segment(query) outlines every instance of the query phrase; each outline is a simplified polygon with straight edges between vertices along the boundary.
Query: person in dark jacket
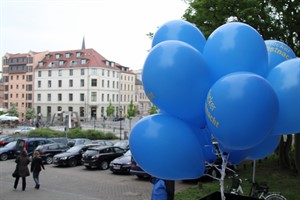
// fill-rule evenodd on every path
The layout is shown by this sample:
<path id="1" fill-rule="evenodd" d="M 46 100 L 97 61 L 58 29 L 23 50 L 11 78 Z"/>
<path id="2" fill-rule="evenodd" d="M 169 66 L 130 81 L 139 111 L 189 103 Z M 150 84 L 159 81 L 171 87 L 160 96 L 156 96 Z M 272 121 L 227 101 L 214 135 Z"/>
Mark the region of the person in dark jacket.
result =
<path id="1" fill-rule="evenodd" d="M 36 189 L 39 189 L 40 186 L 39 181 L 39 175 L 42 168 L 45 170 L 43 163 L 43 162 L 38 151 L 34 151 L 33 156 L 32 162 L 31 165 L 31 171 L 33 175 L 33 180 L 34 180 L 36 185 L 35 186 Z"/>
<path id="2" fill-rule="evenodd" d="M 17 174 L 15 178 L 14 187 L 14 189 L 17 189 L 18 184 L 20 176 L 21 178 L 22 176 L 22 190 L 24 191 L 26 187 L 26 177 L 30 175 L 29 168 L 28 170 L 28 165 L 30 162 L 30 161 L 28 157 L 27 151 L 24 149 L 21 153 L 16 159 L 15 162 L 17 163 L 16 170 Z"/>

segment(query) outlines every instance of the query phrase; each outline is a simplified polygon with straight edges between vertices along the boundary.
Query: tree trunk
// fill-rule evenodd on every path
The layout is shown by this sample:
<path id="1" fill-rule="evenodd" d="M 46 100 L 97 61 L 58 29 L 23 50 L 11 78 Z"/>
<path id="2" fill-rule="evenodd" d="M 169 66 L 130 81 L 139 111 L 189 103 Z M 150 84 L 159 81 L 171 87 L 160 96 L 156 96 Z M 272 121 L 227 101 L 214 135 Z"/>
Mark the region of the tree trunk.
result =
<path id="1" fill-rule="evenodd" d="M 279 147 L 279 154 L 280 164 L 282 169 L 289 169 L 291 168 L 290 159 L 290 153 L 292 142 L 292 135 L 282 135 Z"/>
<path id="2" fill-rule="evenodd" d="M 294 137 L 295 141 L 295 152 L 294 156 L 296 171 L 297 169 L 298 176 L 300 179 L 300 133 L 297 133 L 297 135 L 296 133 Z"/>

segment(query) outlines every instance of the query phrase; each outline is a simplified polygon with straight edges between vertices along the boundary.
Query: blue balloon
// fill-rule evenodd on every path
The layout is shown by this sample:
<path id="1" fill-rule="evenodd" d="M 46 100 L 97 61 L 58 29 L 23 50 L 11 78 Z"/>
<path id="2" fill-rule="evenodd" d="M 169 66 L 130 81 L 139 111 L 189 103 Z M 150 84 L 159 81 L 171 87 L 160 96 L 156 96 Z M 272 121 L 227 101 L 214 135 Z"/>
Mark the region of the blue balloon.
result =
<path id="1" fill-rule="evenodd" d="M 246 159 L 247 155 L 247 150 L 236 150 L 238 151 L 233 151 L 228 154 L 228 160 L 229 164 L 233 165 L 237 165 L 239 164 Z"/>
<path id="2" fill-rule="evenodd" d="M 184 121 L 167 114 L 156 114 L 145 117 L 139 121 L 137 123 L 133 128 L 129 139 L 130 149 L 135 160 L 145 171 L 153 176 L 165 179 L 172 180 L 194 179 L 202 176 L 205 170 L 204 159 L 201 146 L 196 136 L 191 128 Z"/>
<path id="3" fill-rule="evenodd" d="M 237 72 L 225 76 L 218 80 L 211 88 L 209 92 L 205 103 L 206 119 L 207 125 L 210 131 L 217 141 L 221 143 L 226 149 L 237 150 L 244 150 L 252 147 L 263 141 L 270 133 L 276 122 L 278 114 L 278 99 L 273 89 L 266 79 L 256 74 L 247 72 Z"/>
<path id="4" fill-rule="evenodd" d="M 204 104 L 207 93 L 212 84 L 212 80 L 207 66 L 200 52 L 188 44 L 184 42 L 173 40 L 169 40 L 157 44 L 150 52 L 145 61 L 142 74 L 142 80 L 145 92 L 151 102 L 161 109 L 168 113 L 199 127 L 204 127 L 205 123 Z"/>
<path id="5" fill-rule="evenodd" d="M 269 155 L 275 151 L 278 146 L 280 142 L 281 136 L 279 135 L 273 135 L 269 136 L 265 139 L 259 144 L 252 148 L 247 150 L 247 155 L 248 153 L 247 159 L 250 160 L 256 160 L 261 159 Z"/>
<path id="6" fill-rule="evenodd" d="M 215 145 L 214 145 L 212 140 L 212 136 L 208 129 L 206 127 L 202 129 L 201 129 L 197 127 L 192 127 L 201 145 L 203 154 L 204 156 L 204 160 L 209 163 L 214 163 L 216 159 L 217 153 Z"/>
<path id="7" fill-rule="evenodd" d="M 266 40 L 265 43 L 267 48 L 268 54 L 268 72 L 278 65 L 279 64 L 289 59 L 296 58 L 296 56 L 294 52 L 289 46 L 282 42 L 275 40 Z"/>
<path id="8" fill-rule="evenodd" d="M 163 24 L 156 32 L 153 37 L 152 43 L 152 47 L 163 41 L 170 40 L 177 40 L 188 43 L 190 45 L 197 49 L 198 51 L 202 52 L 205 44 L 206 43 L 206 39 L 202 32 L 193 24 L 187 21 L 181 20 L 172 20 Z"/>
<path id="9" fill-rule="evenodd" d="M 300 132 L 300 58 L 293 58 L 295 59 L 290 59 L 281 63 L 271 70 L 267 78 L 274 89 L 274 90 L 278 97 L 279 101 L 279 110 L 278 119 L 276 124 L 272 132 L 273 134 L 278 135 L 298 133 Z"/>
<path id="10" fill-rule="evenodd" d="M 239 22 L 231 22 L 223 25 L 217 28 L 208 38 L 203 51 L 203 55 L 209 66 L 212 72 L 215 81 L 227 74 L 234 72 L 243 71 L 252 72 L 264 76 L 267 72 L 268 58 L 267 49 L 264 41 L 260 34 L 256 30 L 250 26 L 246 24 Z"/>

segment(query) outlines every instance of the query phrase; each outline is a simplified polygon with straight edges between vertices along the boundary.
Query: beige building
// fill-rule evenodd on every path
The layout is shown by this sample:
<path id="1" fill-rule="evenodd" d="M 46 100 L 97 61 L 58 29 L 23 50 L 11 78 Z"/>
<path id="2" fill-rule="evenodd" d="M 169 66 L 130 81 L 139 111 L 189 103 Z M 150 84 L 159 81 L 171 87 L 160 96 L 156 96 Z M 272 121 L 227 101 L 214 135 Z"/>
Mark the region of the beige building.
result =
<path id="1" fill-rule="evenodd" d="M 3 62 L 2 71 L 4 92 L 3 93 L 4 96 L 3 103 L 4 108 L 9 109 L 14 105 L 15 105 L 19 113 L 19 117 L 20 121 L 24 121 L 27 108 L 32 110 L 34 102 L 33 95 L 34 81 L 33 83 L 34 77 L 34 68 L 47 52 L 35 52 L 31 51 L 27 53 L 18 54 L 14 54 L 6 53 L 3 58 Z"/>

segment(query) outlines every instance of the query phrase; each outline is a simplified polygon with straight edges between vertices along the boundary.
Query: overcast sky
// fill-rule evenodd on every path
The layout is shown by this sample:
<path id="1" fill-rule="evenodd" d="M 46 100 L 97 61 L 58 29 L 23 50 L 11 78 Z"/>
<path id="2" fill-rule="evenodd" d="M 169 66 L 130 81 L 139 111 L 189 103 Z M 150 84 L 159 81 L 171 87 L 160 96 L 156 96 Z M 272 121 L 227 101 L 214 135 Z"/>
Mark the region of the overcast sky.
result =
<path id="1" fill-rule="evenodd" d="M 119 63 L 132 69 L 142 69 L 145 60 L 147 56 L 147 51 L 151 46 L 151 41 L 145 34 L 156 31 L 158 27 L 170 20 L 180 19 L 189 5 L 180 0 L 0 0 L 1 31 L 0 35 L 1 39 L 0 45 L 2 58 L 7 53 L 28 53 L 30 50 L 35 51 L 59 51 L 80 49 L 82 44 L 83 37 L 85 37 L 85 44 L 86 48 L 92 48 L 109 60 Z"/>

